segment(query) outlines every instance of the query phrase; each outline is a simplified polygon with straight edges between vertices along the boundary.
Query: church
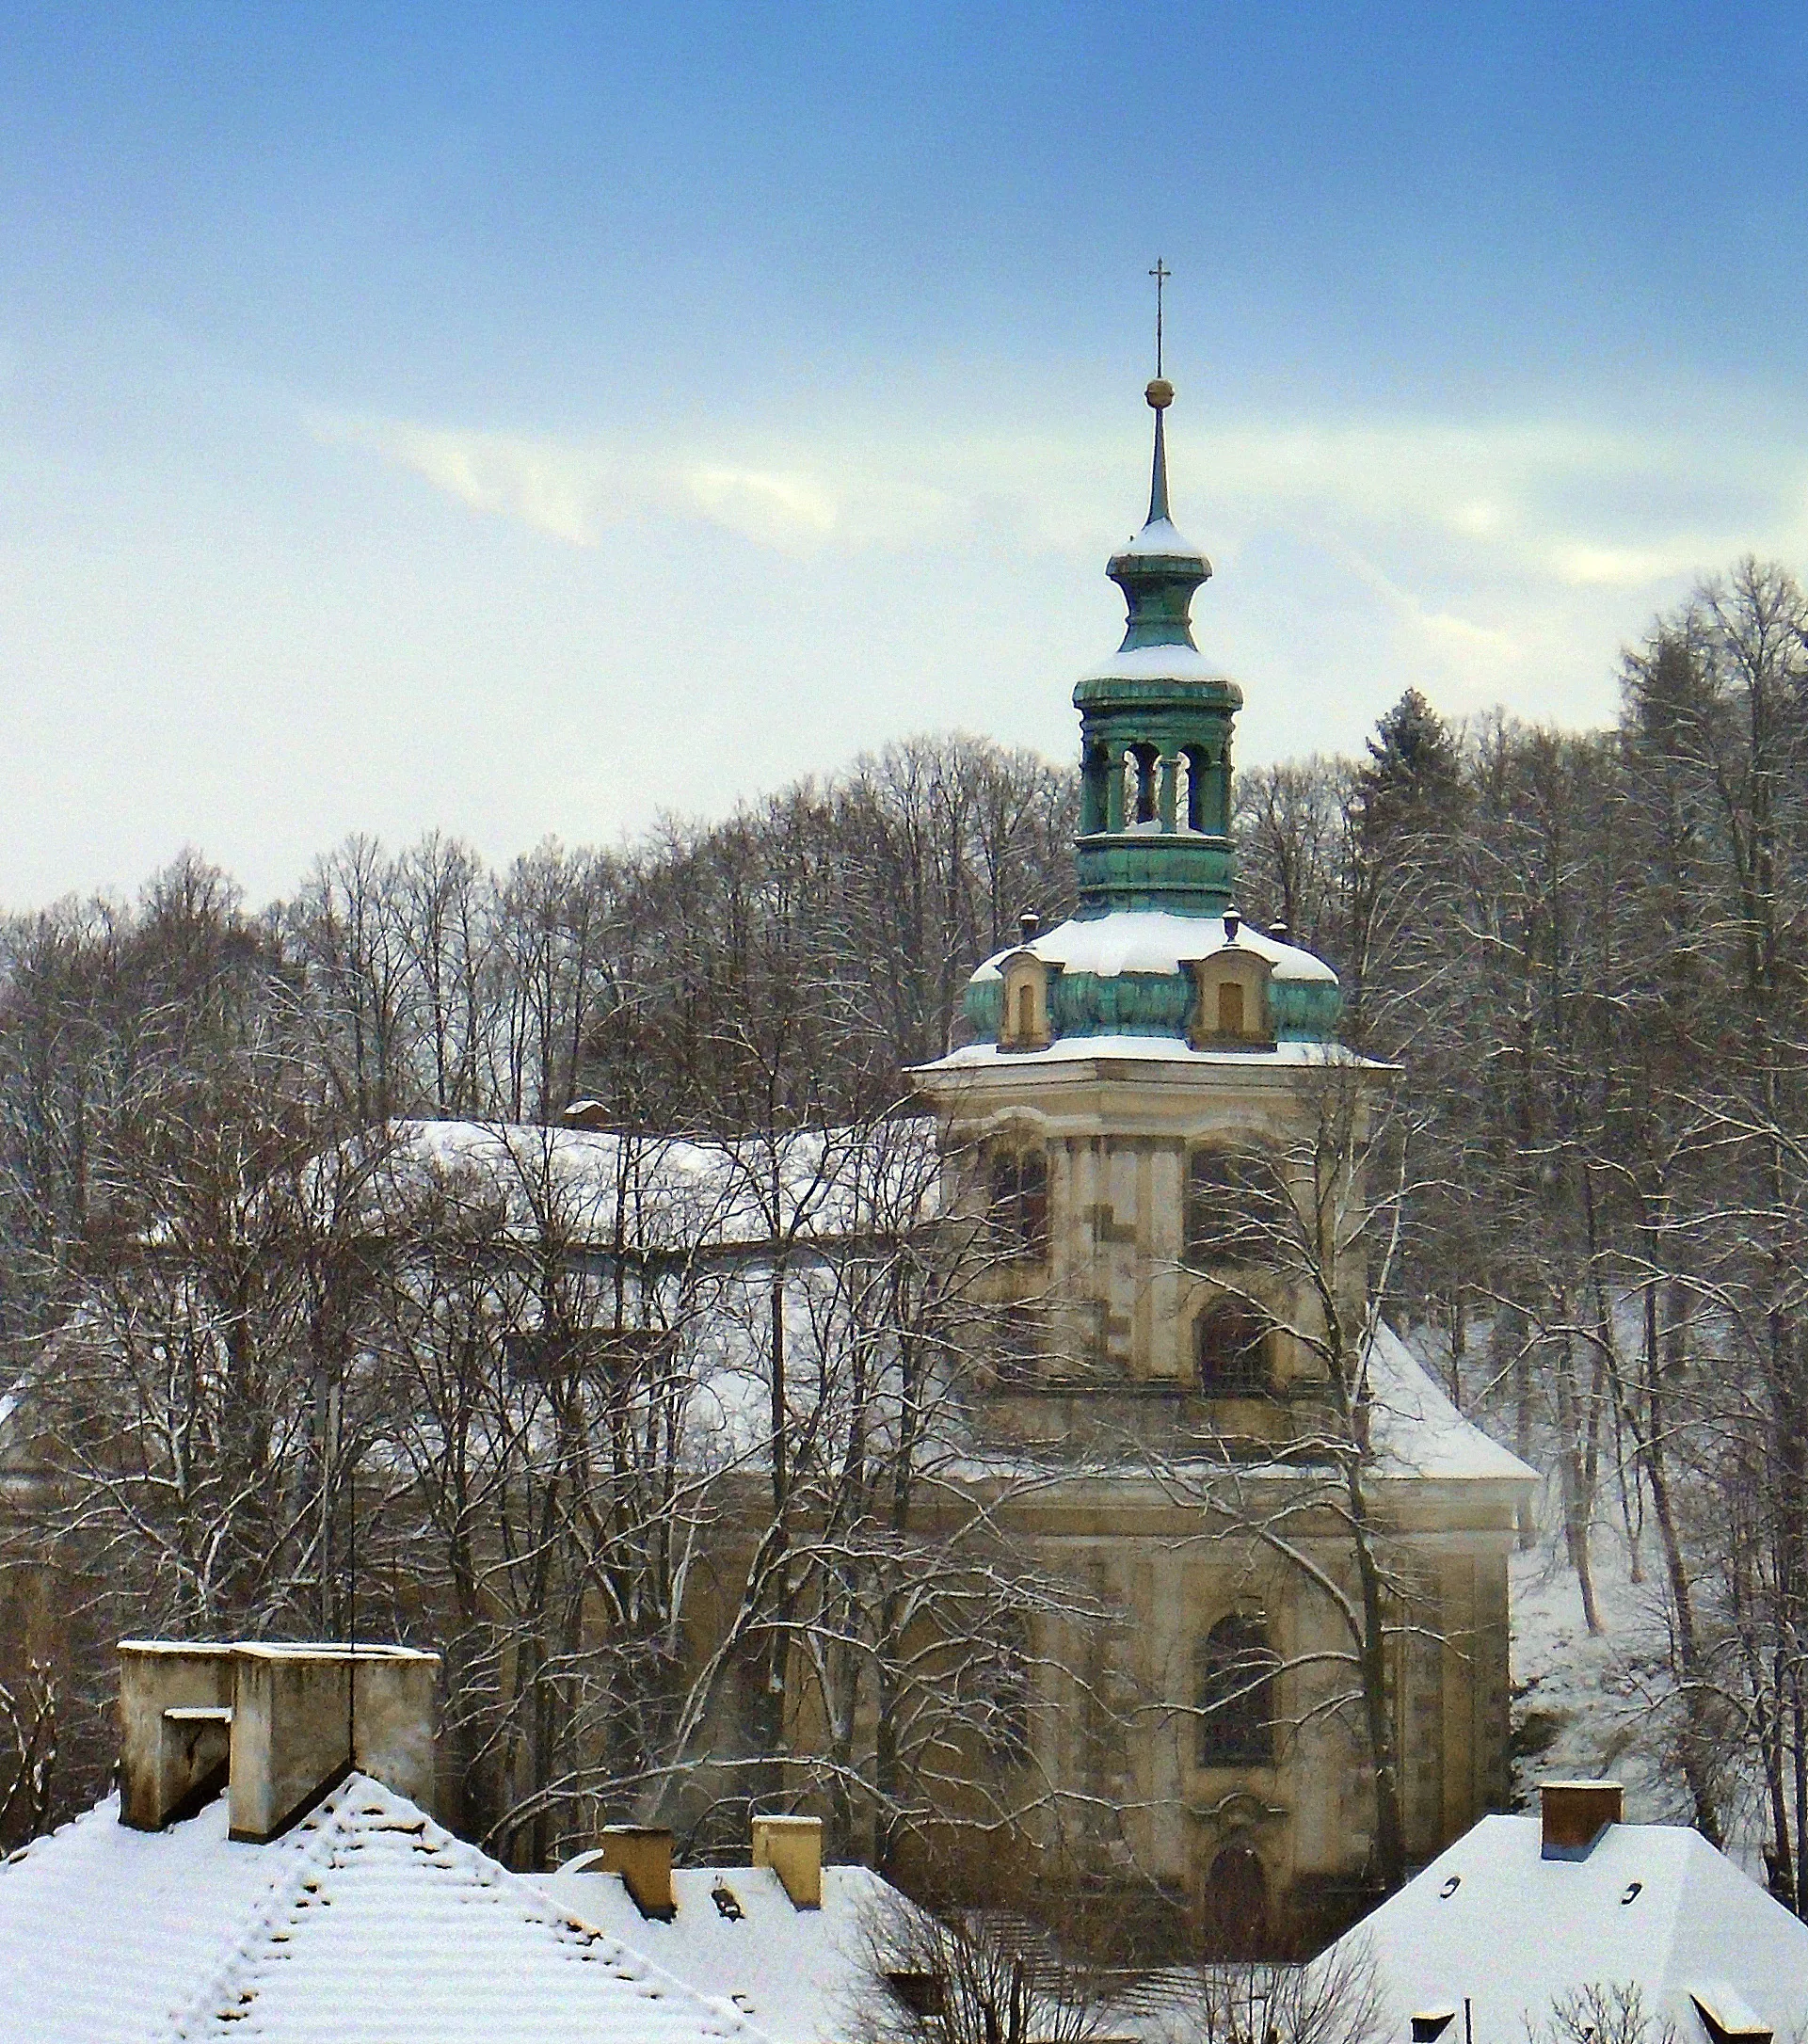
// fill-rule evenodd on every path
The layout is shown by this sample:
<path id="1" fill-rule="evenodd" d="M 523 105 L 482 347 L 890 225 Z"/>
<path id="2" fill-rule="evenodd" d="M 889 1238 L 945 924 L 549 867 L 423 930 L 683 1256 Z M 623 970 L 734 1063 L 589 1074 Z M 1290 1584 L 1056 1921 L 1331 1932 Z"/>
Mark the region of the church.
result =
<path id="1" fill-rule="evenodd" d="M 836 1856 L 869 1859 L 905 1887 L 1104 1920 L 1120 1953 L 1251 1952 L 1311 1944 L 1507 1798 L 1508 1559 L 1532 1472 L 1462 1417 L 1373 1305 L 1384 1289 L 1397 1174 L 1389 1101 L 1400 1075 L 1343 1046 L 1333 967 L 1236 910 L 1231 757 L 1240 693 L 1196 647 L 1191 605 L 1212 570 L 1170 518 L 1165 423 L 1174 390 L 1157 375 L 1148 519 L 1107 568 L 1128 606 L 1122 645 L 1078 683 L 1082 781 L 1073 917 L 977 963 L 966 993 L 967 1039 L 909 1075 L 917 1110 L 850 1129 L 754 1130 L 742 1142 L 634 1134 L 571 1110 L 563 1125 L 395 1122 L 331 1159 L 358 1189 L 346 1225 L 399 1249 L 390 1347 L 355 1365 L 411 1371 L 386 1477 L 389 1509 L 454 1518 L 488 1574 L 469 1608 L 367 1575 L 360 1614 L 430 1650 L 488 1625 L 494 1739 L 469 1707 L 440 1738 L 433 1802 L 449 1821 L 536 1869 L 627 1816 L 698 1849 L 762 1810 L 823 1817 Z M 23 1518 L 55 1503 L 27 1397 L 0 1420 L 0 1477 Z M 556 1574 L 568 1626 L 558 1655 L 487 1586 L 528 1566 Z M 552 1532 L 521 1530 L 549 1470 L 580 1503 Z M 472 1473 L 447 1459 L 446 1413 L 483 1413 Z"/>
<path id="2" fill-rule="evenodd" d="M 1171 519 L 1164 424 L 1174 388 L 1157 375 L 1149 516 L 1107 568 L 1128 606 L 1122 646 L 1078 682 L 1082 780 L 1075 916 L 1050 931 L 1025 916 L 1018 943 L 978 966 L 965 998 L 973 1039 L 914 1075 L 938 1121 L 951 1206 L 989 1216 L 994 1253 L 983 1281 L 996 1334 L 972 1409 L 989 1452 L 1045 1477 L 1008 1508 L 1017 1530 L 1125 1620 L 1090 1639 L 1036 1638 L 1030 1658 L 1052 1688 L 1032 1718 L 1032 1763 L 1067 1788 L 1082 1816 L 1061 1853 L 1081 1882 L 1163 1900 L 1210 1945 L 1254 1948 L 1348 1914 L 1366 1886 L 1431 1858 L 1507 1796 L 1508 1557 L 1530 1471 L 1462 1418 L 1371 1305 L 1375 1260 L 1386 1254 L 1385 1100 L 1399 1075 L 1340 1046 L 1336 973 L 1278 931 L 1252 929 L 1235 910 L 1230 754 L 1240 693 L 1196 647 L 1190 607 L 1212 567 Z"/>

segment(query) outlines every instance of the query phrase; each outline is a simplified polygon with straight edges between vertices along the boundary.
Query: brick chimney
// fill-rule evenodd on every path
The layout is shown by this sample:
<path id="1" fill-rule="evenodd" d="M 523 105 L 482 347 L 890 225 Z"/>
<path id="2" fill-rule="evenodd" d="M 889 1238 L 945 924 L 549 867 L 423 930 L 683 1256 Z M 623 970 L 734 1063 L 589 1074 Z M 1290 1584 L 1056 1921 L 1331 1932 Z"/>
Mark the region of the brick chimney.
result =
<path id="1" fill-rule="evenodd" d="M 1622 1784 L 1610 1780 L 1549 1781 L 1541 1784 L 1543 1859 L 1585 1860 L 1608 1827 L 1624 1821 L 1624 1794 Z"/>
<path id="2" fill-rule="evenodd" d="M 120 1642 L 120 1818 L 136 1828 L 157 1829 L 192 1813 L 227 1787 L 231 1836 L 257 1843 L 280 1835 L 355 1766 L 425 1807 L 431 1806 L 439 1656 L 396 1645 Z"/>
<path id="3" fill-rule="evenodd" d="M 820 1908 L 822 1899 L 822 1821 L 816 1817 L 797 1815 L 755 1814 L 752 1819 L 752 1862 L 755 1867 L 772 1867 L 795 1909 Z"/>
<path id="4" fill-rule="evenodd" d="M 673 1832 L 666 1828 L 629 1825 L 615 1825 L 602 1828 L 595 1865 L 602 1872 L 618 1874 L 642 1917 L 669 1922 L 675 1914 L 675 1899 L 672 1881 Z"/>

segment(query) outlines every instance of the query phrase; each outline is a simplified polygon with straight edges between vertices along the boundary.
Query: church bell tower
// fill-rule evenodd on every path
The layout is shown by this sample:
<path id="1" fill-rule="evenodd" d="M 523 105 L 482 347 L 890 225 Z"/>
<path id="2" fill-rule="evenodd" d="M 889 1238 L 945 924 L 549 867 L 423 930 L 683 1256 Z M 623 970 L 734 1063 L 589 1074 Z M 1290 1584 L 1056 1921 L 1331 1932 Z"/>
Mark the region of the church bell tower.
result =
<path id="1" fill-rule="evenodd" d="M 968 1353 L 973 1465 L 1036 1479 L 1002 1515 L 1058 1570 L 1081 1567 L 1095 1604 L 1124 1615 L 1107 1644 L 1052 1617 L 1039 1621 L 1032 1659 L 1052 1673 L 1032 1742 L 1038 1782 L 1052 1786 L 1037 1847 L 1082 1883 L 1120 1884 L 1126 1908 L 1157 1894 L 1198 1925 L 1300 1924 L 1363 1874 L 1371 1820 L 1360 1736 L 1325 1690 L 1348 1646 L 1328 1585 L 1349 1571 L 1335 1512 L 1286 1520 L 1298 1566 L 1211 1500 L 1253 1483 L 1267 1512 L 1302 1512 L 1338 1464 L 1326 1441 L 1387 1442 L 1388 1513 L 1402 1538 L 1427 1543 L 1415 1564 L 1456 1652 L 1402 1657 L 1391 1692 L 1413 1734 L 1403 1830 L 1413 1853 L 1438 1850 L 1503 1792 L 1506 1719 L 1506 1561 L 1524 1470 L 1452 1411 L 1399 1341 L 1368 1319 L 1360 1226 L 1325 1258 L 1325 1212 L 1361 1207 L 1359 1154 L 1381 1069 L 1339 1044 L 1337 975 L 1308 950 L 1248 924 L 1236 909 L 1231 746 L 1242 695 L 1196 643 L 1191 609 L 1212 568 L 1171 518 L 1166 432 L 1174 388 L 1159 372 L 1144 393 L 1155 417 L 1148 517 L 1106 568 L 1128 606 L 1121 645 L 1078 681 L 1081 782 L 1075 915 L 1049 930 L 1026 915 L 1019 939 L 976 967 L 964 997 L 968 1039 L 914 1075 L 940 1127 L 946 1216 L 969 1221 L 979 1258 Z M 1147 1701 L 1109 1735 L 1095 1720 L 1107 1691 Z M 1327 1112 L 1340 1101 L 1349 1147 L 1324 1142 Z M 1334 1373 L 1328 1327 L 1349 1333 Z"/>

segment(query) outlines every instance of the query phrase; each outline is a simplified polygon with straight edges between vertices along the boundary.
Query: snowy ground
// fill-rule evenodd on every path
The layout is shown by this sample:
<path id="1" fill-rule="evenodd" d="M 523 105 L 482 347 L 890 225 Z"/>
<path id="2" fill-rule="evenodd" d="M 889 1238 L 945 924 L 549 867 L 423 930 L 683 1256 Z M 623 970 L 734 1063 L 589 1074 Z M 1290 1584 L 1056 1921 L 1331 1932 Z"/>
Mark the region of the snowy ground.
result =
<path id="1" fill-rule="evenodd" d="M 1616 1524 L 1597 1524 L 1590 1545 L 1602 1633 L 1591 1637 L 1584 1621 L 1579 1589 L 1562 1541 L 1553 1487 L 1547 1483 L 1538 1504 L 1540 1541 L 1512 1560 L 1512 1793 L 1515 1808 L 1535 1808 L 1539 1781 L 1568 1777 L 1607 1777 L 1624 1783 L 1629 1820 L 1688 1824 L 1691 1813 L 1681 1776 L 1669 1751 L 1673 1712 L 1660 1556 L 1650 1535 L 1642 1545 L 1643 1581 L 1635 1580 L 1625 1534 Z M 1752 1783 L 1721 1812 L 1729 1825 L 1726 1850 L 1753 1877 L 1763 1880 L 1763 1810 Z"/>
<path id="2" fill-rule="evenodd" d="M 1635 1583 L 1625 1536 L 1617 1527 L 1597 1525 L 1591 1547 L 1601 1635 L 1589 1636 L 1576 1575 L 1569 1563 L 1560 1532 L 1545 1532 L 1532 1550 L 1514 1555 L 1512 1565 L 1513 1795 L 1518 1808 L 1534 1805 L 1538 1781 L 1554 1777 L 1611 1777 L 1625 1786 L 1629 1819 L 1670 1822 L 1687 1817 L 1663 1755 L 1663 1711 L 1671 1692 L 1662 1594 L 1652 1573 L 1656 1555 L 1645 1555 L 1646 1581 Z M 1556 1519 L 1548 1496 L 1541 1500 L 1541 1523 Z"/>

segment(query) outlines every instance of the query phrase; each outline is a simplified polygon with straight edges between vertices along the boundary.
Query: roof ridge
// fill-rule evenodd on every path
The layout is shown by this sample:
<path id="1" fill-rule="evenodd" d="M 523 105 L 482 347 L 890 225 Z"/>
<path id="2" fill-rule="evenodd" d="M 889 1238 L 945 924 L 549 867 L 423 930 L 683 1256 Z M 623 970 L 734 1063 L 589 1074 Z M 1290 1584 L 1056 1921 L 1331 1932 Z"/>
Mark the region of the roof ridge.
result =
<path id="1" fill-rule="evenodd" d="M 506 1893 L 529 1918 L 561 1940 L 571 1933 L 598 1948 L 616 1976 L 647 1993 L 670 1997 L 696 2011 L 702 2028 L 750 2044 L 772 2044 L 764 2033 L 739 2012 L 703 1994 L 616 1937 L 564 1907 L 527 1876 L 505 1867 L 477 1845 L 448 1830 L 412 1800 L 368 1775 L 354 1771 L 302 1821 L 318 1833 L 293 1860 L 285 1876 L 274 1880 L 227 1952 L 184 2007 L 171 2011 L 165 2039 L 191 2038 L 220 2020 L 231 2004 L 234 2017 L 248 2011 L 258 1991 L 248 1978 L 263 1964 L 280 1925 L 293 1921 L 312 1875 L 334 1866 L 339 1850 L 374 1833 L 407 1831 L 470 1883 Z"/>
<path id="2" fill-rule="evenodd" d="M 296 1831 L 312 1830 L 316 1835 L 276 1868 L 237 1935 L 230 1937 L 225 1949 L 184 2005 L 169 2009 L 164 2036 L 176 2040 L 193 2035 L 193 2026 L 216 2013 L 233 1980 L 251 1960 L 255 1947 L 268 1940 L 280 1917 L 291 1916 L 307 1872 L 330 1854 L 333 1838 L 351 1828 L 345 1821 L 345 1806 L 356 1784 L 382 1787 L 368 1777 L 350 1774 L 299 1821 Z M 248 2004 L 255 1996 L 244 1995 L 237 1998 Z M 282 1839 L 268 1842 L 280 1846 Z"/>
<path id="3" fill-rule="evenodd" d="M 110 1811 L 117 1822 L 119 1796 L 115 1789 L 96 1802 L 32 1838 L 0 1858 L 0 1876 L 14 1866 L 22 1864 L 50 1845 L 51 1842 L 92 1822 L 104 1821 L 103 1813 Z"/>

